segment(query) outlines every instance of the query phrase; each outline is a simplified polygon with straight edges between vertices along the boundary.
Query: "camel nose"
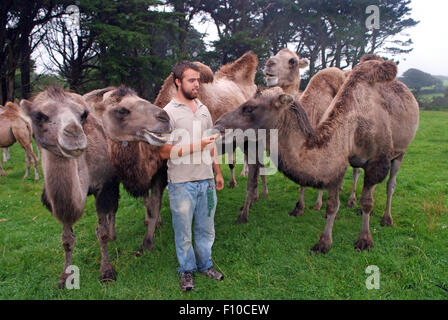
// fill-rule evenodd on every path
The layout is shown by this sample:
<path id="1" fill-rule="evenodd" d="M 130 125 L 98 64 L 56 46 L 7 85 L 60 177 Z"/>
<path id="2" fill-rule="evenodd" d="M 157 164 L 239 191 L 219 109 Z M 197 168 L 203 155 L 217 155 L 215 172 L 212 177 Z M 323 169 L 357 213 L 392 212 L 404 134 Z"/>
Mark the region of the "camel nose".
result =
<path id="1" fill-rule="evenodd" d="M 70 123 L 69 125 L 65 126 L 65 128 L 63 130 L 64 135 L 65 135 L 70 138 L 77 138 L 83 135 L 84 133 L 83 129 L 78 124 L 74 123 Z"/>

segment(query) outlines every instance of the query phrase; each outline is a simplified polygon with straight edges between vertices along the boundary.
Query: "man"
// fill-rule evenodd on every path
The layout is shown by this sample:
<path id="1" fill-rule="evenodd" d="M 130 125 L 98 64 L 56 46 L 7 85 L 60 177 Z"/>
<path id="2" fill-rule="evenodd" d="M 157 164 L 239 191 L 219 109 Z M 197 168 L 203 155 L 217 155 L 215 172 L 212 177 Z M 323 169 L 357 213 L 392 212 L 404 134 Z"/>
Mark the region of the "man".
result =
<path id="1" fill-rule="evenodd" d="M 212 129 L 213 123 L 209 110 L 197 99 L 199 87 L 200 73 L 196 65 L 187 61 L 182 61 L 174 66 L 172 71 L 177 94 L 164 109 L 169 115 L 173 130 L 170 142 L 162 146 L 160 151 L 161 157 L 168 160 L 168 188 L 175 238 L 176 252 L 179 264 L 180 286 L 183 291 L 189 291 L 194 289 L 194 283 L 193 272 L 197 270 L 212 279 L 223 280 L 223 275 L 213 268 L 211 256 L 213 242 L 215 237 L 214 222 L 214 217 L 217 201 L 216 190 L 222 190 L 224 186 L 224 180 L 217 160 L 217 154 L 213 136 L 200 139 L 207 129 Z M 194 219 L 194 228 L 195 246 L 192 245 L 192 227 Z M 214 181 L 213 170 L 216 175 L 216 187 Z"/>

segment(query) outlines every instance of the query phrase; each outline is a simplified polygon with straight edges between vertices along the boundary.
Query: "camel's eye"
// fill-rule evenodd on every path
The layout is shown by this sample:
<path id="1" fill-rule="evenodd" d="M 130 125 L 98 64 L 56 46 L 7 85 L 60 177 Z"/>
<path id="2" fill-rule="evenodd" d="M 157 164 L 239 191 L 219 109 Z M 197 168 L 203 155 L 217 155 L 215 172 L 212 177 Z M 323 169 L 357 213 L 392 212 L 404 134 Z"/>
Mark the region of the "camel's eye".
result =
<path id="1" fill-rule="evenodd" d="M 89 114 L 89 111 L 87 110 L 85 110 L 82 114 L 80 118 L 81 119 L 81 123 L 84 124 L 86 121 Z"/>
<path id="2" fill-rule="evenodd" d="M 292 57 L 289 61 L 289 65 L 291 65 L 291 66 L 295 64 L 296 62 L 297 61 L 293 58 Z"/>
<path id="3" fill-rule="evenodd" d="M 31 113 L 31 117 L 37 124 L 41 124 L 48 121 L 49 119 L 49 117 L 43 113 L 39 111 L 35 112 L 33 112 Z"/>
<path id="4" fill-rule="evenodd" d="M 122 118 L 128 115 L 130 112 L 127 108 L 123 107 L 120 108 L 115 110 L 115 112 L 118 117 Z"/>
<path id="5" fill-rule="evenodd" d="M 243 114 L 244 114 L 248 115 L 252 113 L 255 108 L 254 106 L 244 106 L 242 109 Z"/>

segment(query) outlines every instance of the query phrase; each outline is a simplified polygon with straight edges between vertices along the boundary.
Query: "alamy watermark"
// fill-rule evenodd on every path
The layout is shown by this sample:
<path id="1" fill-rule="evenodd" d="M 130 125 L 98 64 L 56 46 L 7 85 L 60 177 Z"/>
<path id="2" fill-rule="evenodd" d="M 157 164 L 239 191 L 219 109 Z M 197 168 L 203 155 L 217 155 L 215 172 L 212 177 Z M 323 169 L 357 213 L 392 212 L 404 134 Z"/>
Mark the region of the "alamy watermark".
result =
<path id="1" fill-rule="evenodd" d="M 378 266 L 374 265 L 370 265 L 366 268 L 365 273 L 371 275 L 367 277 L 367 278 L 365 283 L 368 290 L 372 290 L 373 289 L 379 290 L 380 288 L 380 270 Z"/>
<path id="2" fill-rule="evenodd" d="M 65 282 L 65 287 L 69 290 L 76 289 L 80 289 L 80 272 L 79 268 L 75 265 L 71 265 L 66 268 L 65 272 L 66 274 L 70 274 L 67 278 Z"/>
<path id="3" fill-rule="evenodd" d="M 366 28 L 370 30 L 376 29 L 380 29 L 380 10 L 378 6 L 374 5 L 370 5 L 366 8 L 365 13 L 370 15 L 366 18 L 365 24 Z"/>

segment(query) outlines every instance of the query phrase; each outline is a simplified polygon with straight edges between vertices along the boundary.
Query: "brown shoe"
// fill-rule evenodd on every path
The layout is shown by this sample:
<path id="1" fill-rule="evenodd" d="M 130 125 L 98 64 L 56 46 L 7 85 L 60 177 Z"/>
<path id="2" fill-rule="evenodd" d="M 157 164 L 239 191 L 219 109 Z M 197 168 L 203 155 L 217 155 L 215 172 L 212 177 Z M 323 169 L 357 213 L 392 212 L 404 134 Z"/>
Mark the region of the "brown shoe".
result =
<path id="1" fill-rule="evenodd" d="M 215 280 L 220 281 L 224 279 L 224 276 L 219 272 L 212 267 L 210 267 L 210 268 L 203 272 L 201 273 L 212 279 L 217 279 Z"/>
<path id="2" fill-rule="evenodd" d="M 186 271 L 181 274 L 180 282 L 180 286 L 181 290 L 185 291 L 189 291 L 194 290 L 194 285 L 193 272 L 189 271 Z"/>

